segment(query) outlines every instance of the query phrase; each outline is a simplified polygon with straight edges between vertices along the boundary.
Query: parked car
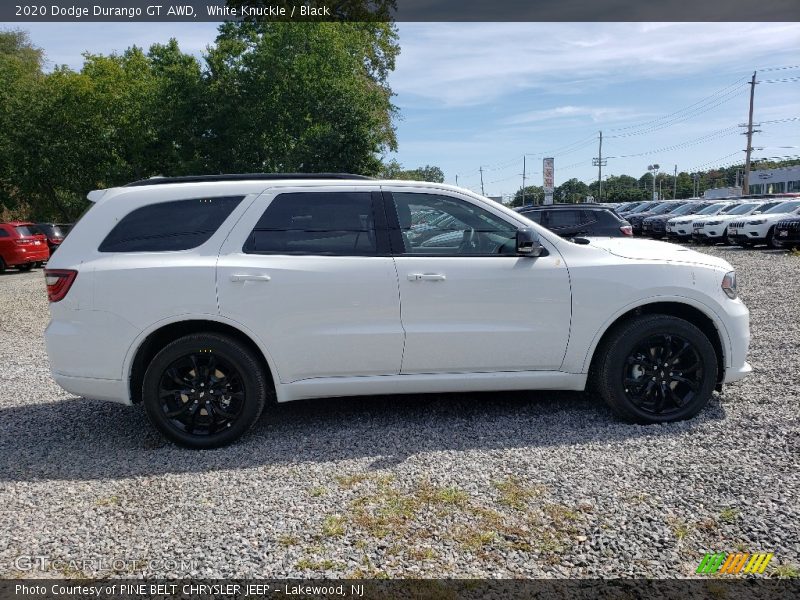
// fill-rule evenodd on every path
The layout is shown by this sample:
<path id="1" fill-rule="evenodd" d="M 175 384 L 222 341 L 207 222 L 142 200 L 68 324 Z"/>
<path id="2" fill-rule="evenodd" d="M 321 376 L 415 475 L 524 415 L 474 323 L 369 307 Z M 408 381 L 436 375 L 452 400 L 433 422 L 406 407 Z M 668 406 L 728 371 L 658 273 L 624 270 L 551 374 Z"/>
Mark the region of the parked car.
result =
<path id="1" fill-rule="evenodd" d="M 0 224 L 0 272 L 4 272 L 9 267 L 15 267 L 21 271 L 28 271 L 35 266 L 39 266 L 50 257 L 46 237 L 33 231 L 31 222 L 10 222 Z"/>
<path id="2" fill-rule="evenodd" d="M 647 201 L 641 201 L 639 202 L 632 202 L 622 206 L 617 209 L 617 213 L 623 216 L 627 214 L 631 214 L 637 211 L 642 211 L 649 207 L 654 206 L 658 204 L 657 202 Z"/>
<path id="3" fill-rule="evenodd" d="M 730 243 L 748 247 L 760 244 L 765 244 L 771 247 L 778 247 L 773 245 L 775 225 L 785 217 L 791 214 L 797 214 L 800 207 L 800 200 L 792 200 L 778 203 L 772 202 L 768 210 L 763 210 L 750 216 L 759 215 L 755 218 L 736 220 L 729 223 L 727 236 Z"/>
<path id="4" fill-rule="evenodd" d="M 686 203 L 686 201 L 676 200 L 667 200 L 669 201 L 660 202 L 644 211 L 632 213 L 625 216 L 626 220 L 630 222 L 634 235 L 643 235 L 642 225 L 644 220 L 649 217 L 668 213 Z"/>
<path id="5" fill-rule="evenodd" d="M 60 245 L 65 237 L 66 233 L 60 224 L 54 223 L 37 223 L 31 226 L 30 225 L 31 230 L 44 236 L 45 236 L 51 256 Z"/>
<path id="6" fill-rule="evenodd" d="M 662 239 L 666 234 L 666 225 L 667 221 L 674 217 L 679 216 L 694 214 L 703 208 L 707 206 L 707 203 L 699 202 L 686 202 L 663 214 L 655 215 L 645 218 L 642 222 L 642 235 L 647 235 L 655 239 Z"/>
<path id="7" fill-rule="evenodd" d="M 717 214 L 721 215 L 726 214 L 738 206 L 739 202 L 723 201 L 713 203 L 708 205 L 694 214 L 670 218 L 666 224 L 666 237 L 669 239 L 676 239 L 680 241 L 686 241 L 691 239 L 692 235 L 692 222 L 698 220 L 698 217 L 705 217 Z"/>
<path id="8" fill-rule="evenodd" d="M 766 202 L 762 201 L 748 201 L 740 204 L 725 214 L 718 214 L 710 218 L 698 220 L 692 223 L 692 241 L 711 244 L 721 243 L 728 243 L 728 224 L 742 217 L 751 215 L 760 214 L 781 203 L 777 201 Z"/>
<path id="9" fill-rule="evenodd" d="M 586 204 L 564 204 L 542 205 L 528 207 L 518 210 L 521 214 L 563 237 L 619 237 L 632 235 L 630 224 L 618 215 L 613 210 L 602 205 L 585 203 Z"/>
<path id="10" fill-rule="evenodd" d="M 773 239 L 773 246 L 780 248 L 792 248 L 800 246 L 800 215 L 792 217 L 784 218 L 776 224 Z"/>
<path id="11" fill-rule="evenodd" d="M 735 272 L 726 260 L 669 244 L 626 238 L 592 238 L 588 244 L 572 243 L 511 209 L 461 188 L 442 184 L 374 180 L 346 175 L 217 176 L 151 179 L 88 194 L 93 204 L 61 245 L 45 272 L 51 319 L 44 335 L 54 379 L 72 394 L 130 404 L 142 403 L 152 423 L 170 440 L 194 448 L 218 447 L 236 440 L 255 423 L 267 401 L 374 394 L 544 389 L 583 390 L 590 384 L 621 418 L 638 423 L 660 423 L 690 418 L 703 408 L 715 389 L 752 371 L 746 359 L 749 337 L 748 310 L 737 296 Z M 428 249 L 408 238 L 413 214 L 423 209 L 446 214 L 464 224 L 459 244 Z"/>

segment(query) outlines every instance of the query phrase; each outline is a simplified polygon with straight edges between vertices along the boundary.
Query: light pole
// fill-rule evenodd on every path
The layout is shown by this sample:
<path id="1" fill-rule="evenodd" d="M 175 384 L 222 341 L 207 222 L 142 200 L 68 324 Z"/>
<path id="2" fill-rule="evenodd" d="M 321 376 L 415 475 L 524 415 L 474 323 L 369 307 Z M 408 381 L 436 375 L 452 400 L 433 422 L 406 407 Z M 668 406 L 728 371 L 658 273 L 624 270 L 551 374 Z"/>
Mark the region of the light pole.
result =
<path id="1" fill-rule="evenodd" d="M 658 193 L 656 190 L 656 180 L 657 174 L 660 168 L 660 164 L 652 164 L 648 166 L 648 171 L 652 172 L 653 180 L 653 195 L 652 199 L 655 201 L 659 199 L 658 197 Z"/>

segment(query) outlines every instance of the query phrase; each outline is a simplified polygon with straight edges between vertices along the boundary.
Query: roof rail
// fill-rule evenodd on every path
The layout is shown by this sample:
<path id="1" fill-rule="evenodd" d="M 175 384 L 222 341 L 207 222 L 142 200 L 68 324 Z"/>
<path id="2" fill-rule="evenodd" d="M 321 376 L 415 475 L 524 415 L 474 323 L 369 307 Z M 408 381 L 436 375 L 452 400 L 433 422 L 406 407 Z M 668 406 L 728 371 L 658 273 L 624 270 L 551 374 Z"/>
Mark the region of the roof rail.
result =
<path id="1" fill-rule="evenodd" d="M 130 187 L 182 183 L 234 181 L 257 180 L 332 179 L 345 180 L 362 180 L 371 178 L 366 176 L 346 173 L 246 173 L 244 174 L 224 174 L 183 176 L 169 177 L 157 176 L 129 183 L 122 187 Z"/>

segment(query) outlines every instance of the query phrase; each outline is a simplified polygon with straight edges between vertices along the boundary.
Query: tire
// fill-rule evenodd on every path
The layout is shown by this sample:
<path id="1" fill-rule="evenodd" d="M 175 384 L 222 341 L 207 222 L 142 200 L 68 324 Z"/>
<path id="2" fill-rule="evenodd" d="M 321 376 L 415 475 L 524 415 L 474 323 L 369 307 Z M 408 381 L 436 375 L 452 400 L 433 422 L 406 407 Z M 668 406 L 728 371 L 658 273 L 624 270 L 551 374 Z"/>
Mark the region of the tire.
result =
<path id="1" fill-rule="evenodd" d="M 616 327 L 597 351 L 598 360 L 594 375 L 596 388 L 616 415 L 627 421 L 642 424 L 662 423 L 688 419 L 696 415 L 707 404 L 717 383 L 717 357 L 712 344 L 703 332 L 688 321 L 668 315 L 642 315 L 633 318 Z M 658 343 L 672 353 L 672 357 L 659 354 Z M 671 363 L 672 369 L 664 368 L 665 363 Z M 660 358 L 656 364 L 653 354 Z"/>
<path id="2" fill-rule="evenodd" d="M 769 229 L 769 230 L 765 240 L 766 245 L 770 248 L 777 249 L 781 246 L 776 245 L 774 241 L 774 226 Z"/>
<path id="3" fill-rule="evenodd" d="M 22 272 L 30 272 L 34 265 L 34 263 L 26 263 L 24 264 L 17 265 L 17 269 Z"/>
<path id="4" fill-rule="evenodd" d="M 217 448 L 231 443 L 246 433 L 257 421 L 263 409 L 269 386 L 263 368 L 252 351 L 231 337 L 210 333 L 188 335 L 172 342 L 157 353 L 146 370 L 143 383 L 143 402 L 150 421 L 166 438 L 181 446 L 197 449 Z"/>
<path id="5" fill-rule="evenodd" d="M 7 266 L 3 258 L 1 256 L 0 258 L 0 274 L 4 273 L 6 271 L 7 267 Z"/>

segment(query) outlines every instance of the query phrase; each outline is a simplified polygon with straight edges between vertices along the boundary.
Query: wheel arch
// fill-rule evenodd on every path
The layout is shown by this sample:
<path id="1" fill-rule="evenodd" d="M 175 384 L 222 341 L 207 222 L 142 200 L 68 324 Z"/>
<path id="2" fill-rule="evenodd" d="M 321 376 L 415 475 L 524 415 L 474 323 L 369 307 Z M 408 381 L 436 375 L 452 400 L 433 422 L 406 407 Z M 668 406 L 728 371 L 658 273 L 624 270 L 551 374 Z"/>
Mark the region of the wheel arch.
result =
<path id="1" fill-rule="evenodd" d="M 699 308 L 689 303 L 673 300 L 654 301 L 639 305 L 628 310 L 615 318 L 596 339 L 590 355 L 588 368 L 591 374 L 604 343 L 617 328 L 632 318 L 640 315 L 653 314 L 660 314 L 677 317 L 686 320 L 700 329 L 710 341 L 716 354 L 718 371 L 717 378 L 718 385 L 723 382 L 725 375 L 726 351 L 722 333 L 714 318 Z"/>
<path id="2" fill-rule="evenodd" d="M 252 351 L 260 363 L 269 382 L 274 388 L 279 379 L 267 352 L 262 346 L 255 341 L 254 337 L 232 323 L 205 318 L 187 318 L 160 324 L 140 339 L 132 356 L 128 370 L 128 388 L 132 404 L 140 403 L 142 399 L 142 387 L 145 371 L 155 355 L 170 342 L 186 335 L 202 333 L 215 333 L 227 335 L 243 344 Z"/>

